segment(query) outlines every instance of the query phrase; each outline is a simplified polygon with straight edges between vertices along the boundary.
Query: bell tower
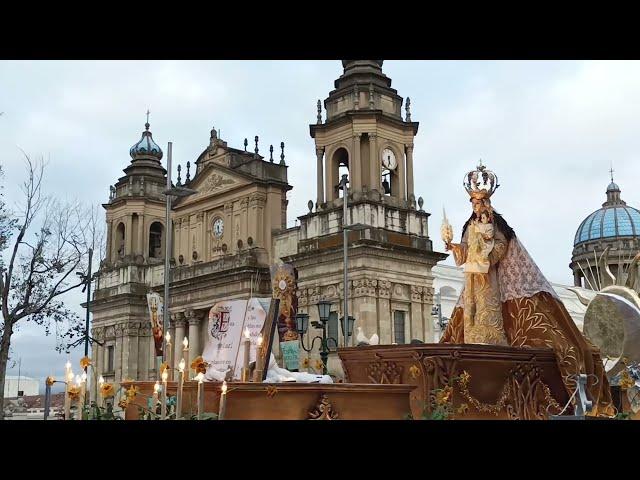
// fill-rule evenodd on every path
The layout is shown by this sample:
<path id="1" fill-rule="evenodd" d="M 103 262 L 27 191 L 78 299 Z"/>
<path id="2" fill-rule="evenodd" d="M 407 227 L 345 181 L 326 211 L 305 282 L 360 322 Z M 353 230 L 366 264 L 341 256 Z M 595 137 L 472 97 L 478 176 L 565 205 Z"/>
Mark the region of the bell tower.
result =
<path id="1" fill-rule="evenodd" d="M 410 102 L 407 97 L 402 116 L 403 99 L 391 85 L 391 79 L 382 72 L 383 60 L 344 60 L 342 64 L 344 70 L 324 102 L 325 114 L 323 119 L 322 102 L 318 99 L 316 123 L 310 125 L 310 134 L 315 142 L 317 183 L 316 199 L 308 201 L 309 213 L 299 217 L 300 225 L 281 232 L 274 237 L 276 257 L 297 267 L 299 310 L 309 314 L 312 320 L 318 320 L 317 302 L 324 299 L 331 302 L 333 313 L 329 320 L 329 334 L 345 343 L 337 320 L 343 315 L 345 292 L 347 297 L 348 313 L 367 336 L 378 333 L 381 344 L 408 343 L 413 339 L 434 341 L 434 329 L 431 309 L 433 302 L 433 276 L 430 268 L 447 255 L 434 251 L 428 232 L 428 213 L 424 211 L 422 197 L 415 201 L 413 170 L 413 147 L 419 124 L 411 121 Z M 346 227 L 348 238 L 347 285 L 344 285 L 343 234 Z M 344 190 L 338 184 L 345 173 L 348 179 L 346 219 L 344 215 Z M 345 342 L 350 345 L 357 343 L 353 337 Z M 335 359 L 334 368 L 340 368 Z"/>
<path id="2" fill-rule="evenodd" d="M 338 184 L 342 174 L 347 174 L 349 179 L 349 190 L 355 201 L 368 200 L 380 202 L 397 207 L 415 209 L 413 169 L 413 140 L 418 130 L 418 122 L 411 122 L 410 101 L 407 97 L 404 120 L 402 114 L 403 99 L 391 85 L 391 80 L 382 71 L 383 60 L 343 60 L 344 73 L 334 82 L 335 88 L 324 101 L 326 118 L 323 123 L 321 104 L 318 99 L 318 110 L 317 123 L 310 126 L 310 132 L 315 141 L 317 166 L 317 204 L 320 209 L 333 207 L 340 195 Z"/>

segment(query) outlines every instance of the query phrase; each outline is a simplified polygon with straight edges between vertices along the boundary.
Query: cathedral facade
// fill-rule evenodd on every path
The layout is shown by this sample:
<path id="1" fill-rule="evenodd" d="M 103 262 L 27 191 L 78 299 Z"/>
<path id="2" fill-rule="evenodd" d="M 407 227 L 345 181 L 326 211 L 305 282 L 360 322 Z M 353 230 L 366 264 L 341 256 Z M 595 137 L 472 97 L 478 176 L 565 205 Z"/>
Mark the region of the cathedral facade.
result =
<path id="1" fill-rule="evenodd" d="M 344 71 L 324 102 L 325 117 L 319 100 L 317 122 L 309 126 L 316 146 L 315 160 L 307 162 L 308 168 L 315 164 L 317 190 L 315 201 L 309 200 L 309 212 L 299 217 L 299 226 L 287 229 L 287 192 L 293 188 L 288 182 L 283 142 L 275 156 L 272 148 L 268 159 L 259 154 L 257 137 L 254 151 L 229 147 L 213 128 L 208 144 L 192 166 L 188 162 L 184 184 L 179 174 L 177 183 L 198 192 L 173 203 L 170 226 L 165 224 L 165 199 L 166 171 L 162 165 L 163 151 L 154 141 L 148 122 L 140 140 L 130 150 L 131 160 L 104 205 L 108 230 L 107 248 L 91 306 L 94 338 L 93 361 L 106 380 L 118 382 L 124 379 L 150 380 L 158 378 L 146 294 L 153 291 L 163 294 L 166 229 L 171 227 L 170 330 L 177 359 L 181 357 L 181 339 L 188 336 L 193 357 L 202 352 L 207 336 L 207 312 L 218 301 L 271 295 L 269 266 L 283 262 L 291 264 L 298 270 L 298 309 L 317 321 L 317 301 L 331 301 L 334 320 L 342 316 L 346 289 L 349 313 L 368 335 L 378 333 L 381 343 L 407 343 L 411 340 L 434 341 L 432 266 L 447 256 L 434 251 L 422 198 L 415 199 L 413 168 L 413 142 L 419 124 L 411 120 L 410 103 L 391 88 L 391 80 L 382 72 L 382 60 L 343 60 Z M 348 285 L 343 285 L 343 226 L 348 226 Z M 347 218 L 344 214 L 344 190 L 338 188 L 342 175 L 348 175 Z M 346 342 L 334 322 L 333 333 L 341 345 L 354 345 L 353 337 Z M 310 327 L 309 337 L 320 333 Z"/>

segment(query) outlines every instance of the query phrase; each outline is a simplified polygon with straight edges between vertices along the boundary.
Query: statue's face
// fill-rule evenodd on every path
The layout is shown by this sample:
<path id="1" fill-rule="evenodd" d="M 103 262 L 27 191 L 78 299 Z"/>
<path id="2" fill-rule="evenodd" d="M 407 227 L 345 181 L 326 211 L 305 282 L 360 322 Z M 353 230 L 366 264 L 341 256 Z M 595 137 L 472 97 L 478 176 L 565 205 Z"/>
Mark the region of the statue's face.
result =
<path id="1" fill-rule="evenodd" d="M 483 200 L 473 198 L 472 200 L 472 204 L 473 212 L 477 215 L 475 216 L 479 216 L 481 210 L 483 209 L 484 205 L 482 201 Z"/>

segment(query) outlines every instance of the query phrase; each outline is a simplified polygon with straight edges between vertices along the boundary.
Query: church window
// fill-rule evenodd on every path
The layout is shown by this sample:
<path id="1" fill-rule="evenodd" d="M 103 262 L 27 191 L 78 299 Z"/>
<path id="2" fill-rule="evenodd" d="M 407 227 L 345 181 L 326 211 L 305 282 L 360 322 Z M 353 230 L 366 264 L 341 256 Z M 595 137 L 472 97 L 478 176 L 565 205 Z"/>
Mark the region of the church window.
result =
<path id="1" fill-rule="evenodd" d="M 394 311 L 394 342 L 397 344 L 405 344 L 405 311 Z"/>
<path id="2" fill-rule="evenodd" d="M 114 372 L 114 356 L 115 358 L 114 352 L 115 346 L 111 345 L 107 347 L 107 372 Z"/>
<path id="3" fill-rule="evenodd" d="M 116 230 L 116 249 L 117 257 L 123 257 L 125 254 L 125 228 L 124 223 L 120 223 Z"/>
<path id="4" fill-rule="evenodd" d="M 337 343 L 339 340 L 339 331 L 338 324 L 339 326 L 338 316 L 338 312 L 331 312 L 328 319 L 327 328 L 327 336 L 334 339 Z M 329 341 L 328 344 L 329 350 L 334 351 L 336 346 L 333 341 Z"/>
<path id="5" fill-rule="evenodd" d="M 163 253 L 162 250 L 162 233 L 163 227 L 160 222 L 155 222 L 150 225 L 149 240 L 149 257 L 154 258 L 161 258 Z"/>

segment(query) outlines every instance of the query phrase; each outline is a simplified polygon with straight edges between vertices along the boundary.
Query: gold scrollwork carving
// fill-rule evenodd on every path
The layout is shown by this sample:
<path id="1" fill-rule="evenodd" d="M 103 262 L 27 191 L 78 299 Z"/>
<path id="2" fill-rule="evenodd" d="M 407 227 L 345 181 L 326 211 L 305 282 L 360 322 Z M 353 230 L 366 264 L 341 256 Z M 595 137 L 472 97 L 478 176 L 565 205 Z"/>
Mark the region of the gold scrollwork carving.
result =
<path id="1" fill-rule="evenodd" d="M 333 407 L 329 401 L 327 394 L 322 394 L 319 401 L 313 410 L 309 411 L 308 414 L 309 419 L 314 420 L 334 420 L 338 418 L 338 413 L 334 411 Z"/>
<path id="2" fill-rule="evenodd" d="M 372 383 L 381 384 L 400 384 L 403 370 L 403 367 L 398 365 L 394 362 L 381 361 L 369 364 L 367 367 L 367 374 L 368 378 Z"/>

